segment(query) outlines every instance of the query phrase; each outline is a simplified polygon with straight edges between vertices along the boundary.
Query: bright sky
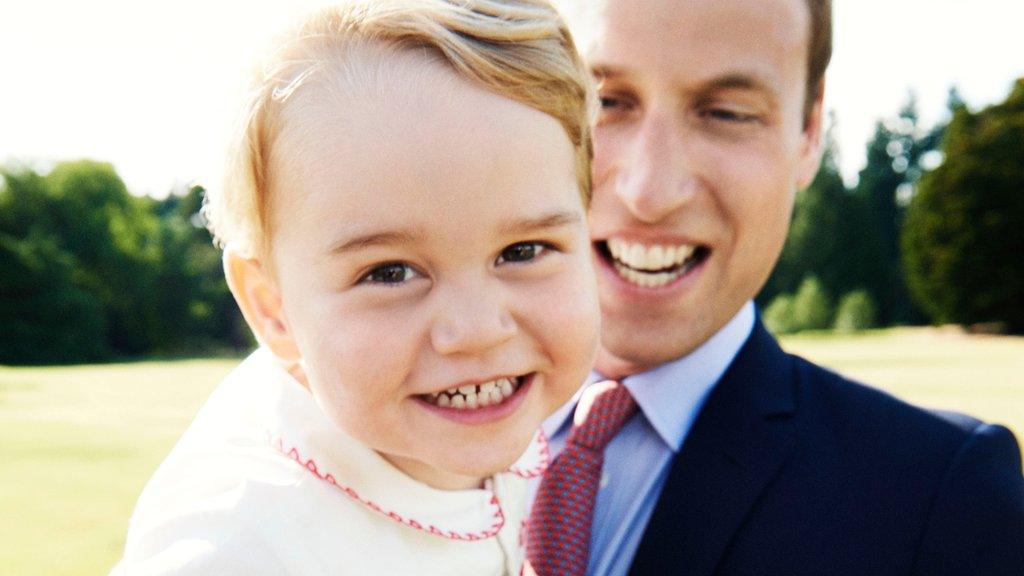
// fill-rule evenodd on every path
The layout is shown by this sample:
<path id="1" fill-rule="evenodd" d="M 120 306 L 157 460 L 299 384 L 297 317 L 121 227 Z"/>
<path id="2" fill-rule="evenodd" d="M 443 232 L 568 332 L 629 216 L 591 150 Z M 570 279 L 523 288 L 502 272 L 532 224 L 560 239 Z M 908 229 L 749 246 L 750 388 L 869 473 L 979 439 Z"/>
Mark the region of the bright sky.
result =
<path id="1" fill-rule="evenodd" d="M 0 3 L 0 158 L 34 162 L 43 169 L 49 161 L 86 157 L 112 162 L 133 192 L 164 196 L 169 190 L 215 172 L 220 160 L 221 133 L 234 114 L 231 95 L 237 92 L 240 74 L 269 33 L 320 0 L 178 0 L 170 3 L 145 0 L 26 0 Z M 864 147 L 877 118 L 894 114 L 905 100 L 908 88 L 917 91 L 922 119 L 927 125 L 943 117 L 948 86 L 956 84 L 971 107 L 976 108 L 1004 99 L 1014 78 L 1024 76 L 1024 1 L 1009 0 L 834 0 L 835 52 L 829 75 L 827 106 L 836 111 L 843 172 L 850 180 L 864 164 Z"/>

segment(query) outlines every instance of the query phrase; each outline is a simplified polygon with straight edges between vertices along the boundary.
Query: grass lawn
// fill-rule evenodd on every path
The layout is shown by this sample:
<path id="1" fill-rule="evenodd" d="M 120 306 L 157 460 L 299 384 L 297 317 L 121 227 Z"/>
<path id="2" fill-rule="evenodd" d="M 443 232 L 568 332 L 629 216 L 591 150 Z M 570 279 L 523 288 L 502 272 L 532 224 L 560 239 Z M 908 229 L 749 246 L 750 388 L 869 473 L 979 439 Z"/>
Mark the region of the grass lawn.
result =
<path id="1" fill-rule="evenodd" d="M 53 368 L 0 368 L 0 573 L 14 575 L 106 575 L 123 550 L 127 519 L 144 484 L 218 381 L 238 362 L 202 360 Z"/>
<path id="2" fill-rule="evenodd" d="M 217 382 L 238 362 L 230 360 L 197 360 L 57 368 L 0 368 L 0 573 L 16 575 L 104 575 L 121 554 L 129 515 L 141 488 Z M 785 338 L 783 345 L 789 350 L 927 407 L 962 410 L 987 420 L 1007 424 L 1020 438 L 1024 436 L 1024 338 L 971 337 L 928 329 L 896 329 L 851 336 L 810 335 Z"/>
<path id="3" fill-rule="evenodd" d="M 1005 425 L 1020 439 L 1024 439 L 1024 337 L 968 336 L 953 330 L 914 328 L 874 331 L 854 336 L 800 335 L 783 338 L 782 346 L 788 351 L 834 369 L 845 375 L 885 390 L 912 403 L 929 408 L 960 411 L 984 420 Z"/>

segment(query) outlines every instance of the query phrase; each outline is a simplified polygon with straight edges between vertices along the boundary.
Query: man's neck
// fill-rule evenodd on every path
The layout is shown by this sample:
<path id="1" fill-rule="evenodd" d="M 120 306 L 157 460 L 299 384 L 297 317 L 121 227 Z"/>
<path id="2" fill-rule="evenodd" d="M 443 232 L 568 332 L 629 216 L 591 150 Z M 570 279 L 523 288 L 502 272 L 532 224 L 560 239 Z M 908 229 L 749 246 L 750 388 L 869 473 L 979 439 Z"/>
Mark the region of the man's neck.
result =
<path id="1" fill-rule="evenodd" d="M 628 358 L 619 357 L 603 347 L 599 347 L 597 357 L 593 371 L 603 379 L 622 380 L 626 378 L 658 370 L 664 366 L 687 361 L 691 357 L 707 356 L 709 348 L 715 350 L 714 355 L 720 356 L 722 351 L 731 359 L 750 335 L 756 319 L 756 311 L 752 301 L 747 301 L 731 319 L 698 344 L 678 356 L 654 363 L 637 362 Z"/>

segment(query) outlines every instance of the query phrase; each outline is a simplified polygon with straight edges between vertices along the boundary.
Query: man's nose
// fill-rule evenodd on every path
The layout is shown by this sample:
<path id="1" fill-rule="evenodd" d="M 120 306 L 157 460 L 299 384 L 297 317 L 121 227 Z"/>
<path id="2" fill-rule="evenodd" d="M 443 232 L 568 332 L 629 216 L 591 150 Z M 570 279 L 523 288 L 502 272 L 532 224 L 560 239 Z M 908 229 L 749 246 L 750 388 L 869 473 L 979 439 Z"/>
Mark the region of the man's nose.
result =
<path id="1" fill-rule="evenodd" d="M 517 326 L 499 287 L 494 287 L 493 279 L 447 289 L 431 328 L 430 336 L 432 345 L 437 352 L 443 355 L 460 354 L 478 354 L 486 352 L 513 338 L 517 332 Z"/>
<path id="2" fill-rule="evenodd" d="M 616 194 L 628 208 L 636 219 L 646 223 L 656 223 L 667 217 L 690 200 L 697 186 L 697 180 L 688 154 L 684 131 L 680 121 L 665 113 L 652 113 L 643 121 L 627 149 L 616 176 L 615 185 Z"/>

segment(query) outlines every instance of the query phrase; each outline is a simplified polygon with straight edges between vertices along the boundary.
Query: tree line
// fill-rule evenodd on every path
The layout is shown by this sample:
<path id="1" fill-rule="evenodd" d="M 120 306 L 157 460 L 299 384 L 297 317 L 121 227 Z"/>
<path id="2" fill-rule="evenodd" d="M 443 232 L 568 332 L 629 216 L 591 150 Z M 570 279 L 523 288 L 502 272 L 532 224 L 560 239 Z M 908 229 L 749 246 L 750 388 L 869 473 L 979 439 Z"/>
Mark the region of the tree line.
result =
<path id="1" fill-rule="evenodd" d="M 6 166 L 0 173 L 0 364 L 38 364 L 92 362 L 157 355 L 209 355 L 240 350 L 252 344 L 224 280 L 219 250 L 214 247 L 199 215 L 204 191 L 198 187 L 163 200 L 131 195 L 111 164 L 85 160 L 59 163 L 45 176 L 28 167 Z"/>
<path id="2" fill-rule="evenodd" d="M 858 330 L 872 327 L 930 323 L 983 324 L 989 329 L 1024 333 L 1024 119 L 1024 82 L 1021 78 L 1004 101 L 973 113 L 953 89 L 949 97 L 950 121 L 930 128 L 921 127 L 912 97 L 894 117 L 879 122 L 867 147 L 867 162 L 855 186 L 847 187 L 839 172 L 837 143 L 827 134 L 823 162 L 814 182 L 796 197 L 792 226 L 778 265 L 757 299 L 769 326 L 778 333 L 814 329 Z M 44 174 L 25 165 L 0 167 L 0 365 L 93 362 L 152 356 L 211 355 L 246 350 L 254 345 L 224 281 L 219 250 L 214 247 L 201 215 L 203 188 L 197 187 L 162 200 L 132 195 L 110 164 L 88 160 L 62 162 Z"/>
<path id="3" fill-rule="evenodd" d="M 895 117 L 877 122 L 856 186 L 846 187 L 838 169 L 838 149 L 832 135 L 827 133 L 822 165 L 813 183 L 797 195 L 791 229 L 778 264 L 758 299 L 769 327 L 780 333 L 814 329 L 854 330 L 893 325 L 954 323 L 999 332 L 1024 332 L 1024 196 L 1024 79 L 1018 79 L 1004 101 L 972 113 L 954 88 L 948 98 L 950 121 L 931 127 L 921 126 L 912 94 Z"/>

